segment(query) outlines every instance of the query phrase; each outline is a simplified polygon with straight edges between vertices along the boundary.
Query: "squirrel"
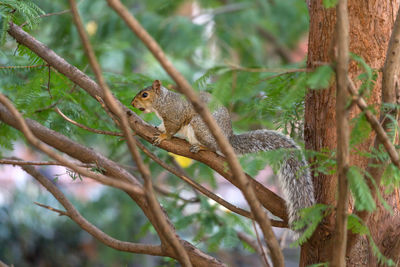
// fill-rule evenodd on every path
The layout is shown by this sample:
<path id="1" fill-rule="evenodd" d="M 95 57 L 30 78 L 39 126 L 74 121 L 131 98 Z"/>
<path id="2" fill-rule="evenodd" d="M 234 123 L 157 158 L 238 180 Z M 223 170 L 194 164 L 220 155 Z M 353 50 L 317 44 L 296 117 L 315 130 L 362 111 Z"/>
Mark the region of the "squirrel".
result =
<path id="1" fill-rule="evenodd" d="M 270 150 L 283 149 L 293 150 L 285 159 L 281 164 L 278 176 L 282 188 L 288 211 L 289 224 L 292 228 L 294 222 L 300 218 L 299 211 L 303 208 L 311 206 L 315 203 L 313 186 L 309 168 L 306 160 L 300 149 L 292 139 L 276 131 L 268 130 L 257 130 L 237 135 L 233 134 L 231 119 L 227 108 L 222 105 L 214 105 L 212 115 L 237 154 L 244 154 Z M 220 152 L 217 142 L 200 116 L 194 109 L 191 103 L 186 100 L 183 95 L 171 91 L 162 86 L 160 80 L 155 80 L 152 85 L 140 91 L 132 100 L 131 105 L 146 113 L 154 112 L 161 119 L 162 123 L 157 128 L 161 133 L 155 135 L 153 139 L 153 144 L 158 145 L 164 140 L 168 140 L 177 133 L 186 137 L 190 145 L 190 151 L 195 154 L 201 150 L 210 150 L 216 152 Z M 200 95 L 201 100 L 210 105 L 212 99 L 210 94 L 202 91 Z"/>

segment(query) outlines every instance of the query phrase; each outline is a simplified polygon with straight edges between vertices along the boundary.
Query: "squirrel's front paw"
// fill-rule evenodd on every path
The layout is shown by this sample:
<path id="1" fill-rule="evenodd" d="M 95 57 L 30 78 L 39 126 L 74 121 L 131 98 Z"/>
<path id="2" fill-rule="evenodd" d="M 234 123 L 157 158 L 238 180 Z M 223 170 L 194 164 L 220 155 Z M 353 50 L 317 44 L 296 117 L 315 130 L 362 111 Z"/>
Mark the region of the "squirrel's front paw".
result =
<path id="1" fill-rule="evenodd" d="M 197 153 L 202 150 L 208 150 L 207 147 L 204 146 L 199 144 L 192 144 L 189 149 L 189 151 L 193 153 Z"/>
<path id="2" fill-rule="evenodd" d="M 198 153 L 201 149 L 200 150 L 200 145 L 196 145 L 198 144 L 194 145 L 191 145 L 189 149 L 190 152 L 194 153 Z"/>
<path id="3" fill-rule="evenodd" d="M 158 145 L 164 140 L 169 139 L 169 136 L 165 133 L 157 133 L 157 135 L 156 133 L 152 139 L 153 146 L 154 145 Z"/>

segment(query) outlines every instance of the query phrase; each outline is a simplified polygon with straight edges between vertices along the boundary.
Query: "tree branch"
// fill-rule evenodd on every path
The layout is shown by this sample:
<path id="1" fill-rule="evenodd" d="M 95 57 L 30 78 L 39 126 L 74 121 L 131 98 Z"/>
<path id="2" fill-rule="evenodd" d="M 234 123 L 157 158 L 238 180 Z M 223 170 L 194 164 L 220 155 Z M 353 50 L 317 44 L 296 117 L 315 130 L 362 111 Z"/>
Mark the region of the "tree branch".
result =
<path id="1" fill-rule="evenodd" d="M 124 136 L 123 134 L 119 132 L 115 132 L 100 130 L 91 128 L 77 122 L 66 116 L 59 108 L 56 108 L 54 109 L 62 118 L 78 127 L 91 132 L 99 134 L 114 136 Z"/>
<path id="2" fill-rule="evenodd" d="M 337 162 L 338 184 L 338 197 L 336 209 L 336 214 L 335 237 L 333 245 L 333 250 L 331 262 L 332 267 L 346 266 L 345 258 L 347 239 L 347 212 L 349 193 L 347 174 L 349 167 L 349 128 L 347 103 L 348 99 L 348 94 L 347 90 L 348 84 L 349 50 L 349 26 L 347 6 L 347 0 L 339 0 L 336 11 L 337 15 L 336 34 L 337 32 L 337 47 L 338 53 L 336 71 L 336 81 L 337 85 L 336 94 L 336 119 L 337 141 Z"/>
<path id="3" fill-rule="evenodd" d="M 79 144 L 73 141 L 61 134 L 45 127 L 35 121 L 30 119 L 26 119 L 27 124 L 35 135 L 37 137 L 49 145 L 81 161 L 81 162 L 94 163 L 105 171 L 106 174 L 113 177 L 117 177 L 123 180 L 128 181 L 136 185 L 141 186 L 139 182 L 127 171 L 116 163 L 93 150 Z M 210 267 L 224 266 L 222 263 L 193 246 L 189 242 L 183 241 L 185 247 L 189 253 L 192 260 L 196 266 L 206 265 Z M 158 233 L 160 230 L 155 222 L 155 218 L 149 210 L 148 204 L 143 195 L 139 195 L 128 192 L 128 194 L 141 208 L 155 228 Z M 15 117 L 0 103 L 0 120 L 18 130 L 21 130 L 19 125 Z M 168 256 L 175 258 L 175 254 L 169 252 Z"/>
<path id="4" fill-rule="evenodd" d="M 141 187 L 120 180 L 112 179 L 102 174 L 91 172 L 86 169 L 87 168 L 80 167 L 56 153 L 48 146 L 35 137 L 29 128 L 24 119 L 17 109 L 13 105 L 10 100 L 0 93 L 0 101 L 13 115 L 16 119 L 19 126 L 22 132 L 28 141 L 30 143 L 37 148 L 52 158 L 78 173 L 91 178 L 103 184 L 115 187 L 139 195 L 143 195 L 143 191 Z"/>
<path id="5" fill-rule="evenodd" d="M 352 80 L 348 77 L 349 84 L 348 89 L 352 96 L 354 101 L 356 102 L 358 106 L 364 113 L 367 120 L 376 133 L 377 135 L 377 140 L 379 140 L 379 143 L 383 145 L 385 149 L 388 153 L 392 163 L 400 169 L 400 159 L 398 154 L 394 146 L 391 142 L 385 130 L 377 119 L 368 108 L 367 104 L 363 98 L 359 96 L 356 88 Z M 377 182 L 381 180 L 378 178 Z"/>
<path id="6" fill-rule="evenodd" d="M 0 159 L 0 164 L 17 165 L 51 165 L 66 166 L 62 164 L 62 163 L 54 161 L 25 161 L 17 160 L 10 158 L 2 158 L 4 159 Z M 89 168 L 98 167 L 94 164 L 90 164 L 78 163 L 74 163 L 78 166 Z"/>
<path id="7" fill-rule="evenodd" d="M 221 150 L 226 157 L 229 167 L 233 173 L 234 179 L 238 181 L 239 187 L 248 202 L 255 219 L 259 224 L 263 232 L 267 244 L 271 252 L 272 263 L 276 266 L 283 266 L 284 262 L 283 255 L 276 238 L 272 230 L 270 221 L 267 215 L 263 210 L 258 199 L 255 195 L 254 190 L 244 173 L 234 151 L 227 138 L 219 127 L 206 106 L 200 99 L 186 79 L 178 72 L 167 58 L 162 50 L 156 42 L 122 4 L 119 0 L 107 0 L 108 4 L 117 12 L 130 28 L 142 41 L 153 54 L 160 63 L 164 69 L 174 80 L 177 84 L 180 92 L 184 94 L 189 100 L 198 114 L 200 115 L 212 134 Z"/>
<path id="8" fill-rule="evenodd" d="M 220 204 L 222 206 L 233 212 L 253 220 L 251 213 L 232 204 L 226 201 L 217 195 L 213 193 L 204 187 L 182 173 L 176 169 L 168 165 L 149 150 L 138 140 L 136 138 L 136 145 L 147 155 L 162 167 L 182 180 L 206 196 Z M 68 117 L 64 114 L 57 108 L 55 110 L 66 120 L 71 123 L 81 128 L 91 132 L 108 135 L 117 136 L 123 136 L 123 134 L 118 132 L 110 132 L 91 128 L 77 122 Z M 271 220 L 271 224 L 275 227 L 286 228 L 289 226 L 285 221 Z M 183 201 L 188 201 L 187 199 Z"/>
<path id="9" fill-rule="evenodd" d="M 99 97 L 103 99 L 104 95 L 101 89 L 97 84 L 81 71 L 67 62 L 53 51 L 37 40 L 28 34 L 15 24 L 10 23 L 8 33 L 17 40 L 20 44 L 24 45 L 41 57 L 55 69 L 59 72 L 63 74 L 76 84 L 86 91 L 94 98 Z M 174 138 L 171 140 L 162 142 L 159 147 L 173 153 L 197 160 L 207 165 L 215 170 L 233 184 L 238 186 L 238 181 L 234 179 L 232 173 L 226 169 L 226 161 L 221 157 L 214 153 L 204 151 L 194 154 L 190 152 L 188 143 L 178 138 Z M 265 207 L 273 214 L 287 222 L 287 214 L 284 200 L 258 182 L 254 179 L 250 179 L 250 182 L 255 189 L 257 197 Z M 124 111 L 128 114 L 130 127 L 139 135 L 147 141 L 151 141 L 154 135 L 157 131 L 154 127 L 147 124 L 138 116 L 120 103 Z M 66 146 L 65 150 L 70 150 Z"/>
<path id="10" fill-rule="evenodd" d="M 171 225 L 167 221 L 163 212 L 155 196 L 149 169 L 144 163 L 136 147 L 135 142 L 130 130 L 128 120 L 122 109 L 115 100 L 103 77 L 100 65 L 99 65 L 85 31 L 77 9 L 76 2 L 73 0 L 69 0 L 74 20 L 75 23 L 86 53 L 89 59 L 90 64 L 101 87 L 104 93 L 106 103 L 113 113 L 116 114 L 122 125 L 119 125 L 127 141 L 128 147 L 135 162 L 144 180 L 145 196 L 154 215 L 162 231 L 164 237 L 174 249 L 177 257 L 183 266 L 192 267 L 188 254 L 183 246 L 180 242 L 180 239 Z"/>
<path id="11" fill-rule="evenodd" d="M 139 244 L 128 242 L 124 242 L 111 237 L 106 234 L 99 229 L 84 218 L 75 208 L 72 204 L 58 188 L 50 181 L 33 167 L 31 166 L 21 166 L 22 169 L 28 173 L 33 177 L 49 191 L 59 202 L 68 212 L 64 212 L 53 208 L 50 209 L 68 217 L 69 217 L 74 221 L 84 230 L 90 234 L 95 238 L 106 245 L 115 249 L 128 252 L 161 256 L 166 256 L 166 254 L 162 249 L 160 245 L 151 245 Z M 43 206 L 47 208 L 49 206 Z M 40 203 L 39 205 L 43 207 Z"/>

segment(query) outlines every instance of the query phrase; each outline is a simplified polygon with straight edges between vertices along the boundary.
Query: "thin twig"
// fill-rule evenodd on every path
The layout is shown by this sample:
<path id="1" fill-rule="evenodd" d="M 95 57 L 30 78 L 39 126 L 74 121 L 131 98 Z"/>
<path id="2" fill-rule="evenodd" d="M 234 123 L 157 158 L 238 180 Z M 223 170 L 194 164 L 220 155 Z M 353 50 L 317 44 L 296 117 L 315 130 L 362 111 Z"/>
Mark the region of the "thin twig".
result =
<path id="1" fill-rule="evenodd" d="M 123 134 L 119 132 L 115 132 L 102 130 L 94 129 L 86 126 L 75 121 L 68 117 L 63 113 L 62 114 L 61 110 L 58 108 L 53 109 L 64 119 L 69 122 L 83 129 L 94 133 L 106 135 L 115 136 L 124 136 Z"/>
<path id="2" fill-rule="evenodd" d="M 114 238 L 108 235 L 103 232 L 98 228 L 85 219 L 75 208 L 72 204 L 61 191 L 61 190 L 48 179 L 39 172 L 32 166 L 22 166 L 22 169 L 32 176 L 50 192 L 66 210 L 66 212 L 58 210 L 48 206 L 37 203 L 36 204 L 43 207 L 67 216 L 77 223 L 81 228 L 90 234 L 95 238 L 106 245 L 113 248 L 121 251 L 125 251 L 135 253 L 155 255 L 162 256 L 166 256 L 162 249 L 160 245 L 151 245 L 139 244 L 128 242 L 121 241 Z"/>
<path id="3" fill-rule="evenodd" d="M 216 140 L 219 147 L 227 159 L 228 165 L 239 185 L 239 188 L 243 193 L 250 207 L 255 219 L 259 224 L 263 232 L 267 244 L 271 252 L 272 263 L 276 266 L 284 266 L 284 260 L 283 255 L 276 238 L 272 230 L 270 220 L 262 208 L 248 179 L 245 175 L 234 151 L 227 138 L 223 133 L 212 116 L 206 105 L 199 97 L 185 78 L 174 67 L 158 44 L 147 32 L 142 26 L 130 13 L 122 3 L 118 0 L 107 0 L 108 4 L 117 12 L 130 28 L 147 47 L 161 64 L 164 69 L 174 80 L 178 86 L 180 91 L 189 99 L 197 113 L 199 114 L 208 127 L 213 136 Z"/>
<path id="4" fill-rule="evenodd" d="M 68 212 L 63 211 L 52 207 L 47 205 L 46 205 L 36 202 L 33 203 L 43 208 L 50 210 L 59 214 L 59 216 L 66 216 L 70 217 L 68 213 Z"/>
<path id="5" fill-rule="evenodd" d="M 45 107 L 41 108 L 38 109 L 33 112 L 37 113 L 54 108 L 56 106 L 65 98 L 63 97 L 61 98 L 58 99 L 58 100 L 51 104 Z M 77 84 L 75 83 L 73 83 L 73 85 L 69 91 L 68 90 L 68 94 L 70 94 L 74 92 L 77 87 Z M 84 71 L 88 68 L 87 64 L 83 70 Z M 57 72 L 56 72 L 57 74 L 59 73 Z"/>
<path id="6" fill-rule="evenodd" d="M 70 12 L 69 8 L 68 10 L 65 10 L 57 12 L 52 13 L 44 14 L 38 17 L 39 18 L 49 17 L 52 16 L 64 14 Z M 21 24 L 20 27 L 22 28 L 28 24 L 28 22 L 25 22 Z"/>
<path id="7" fill-rule="evenodd" d="M 277 73 L 281 75 L 284 74 L 294 73 L 301 72 L 308 72 L 312 71 L 312 69 L 306 68 L 291 69 L 277 68 L 250 68 L 237 65 L 233 63 L 228 63 L 228 66 L 233 70 L 241 71 L 246 72 L 263 73 L 261 72 L 272 73 Z"/>
<path id="8" fill-rule="evenodd" d="M 165 238 L 173 248 L 181 264 L 188 267 L 192 266 L 188 254 L 176 234 L 174 230 L 168 222 L 155 196 L 151 181 L 150 172 L 146 165 L 144 164 L 135 144 L 135 140 L 132 135 L 129 126 L 128 119 L 121 108 L 115 100 L 103 77 L 100 65 L 98 63 L 87 35 L 85 31 L 77 9 L 76 2 L 73 0 L 69 0 L 74 20 L 76 26 L 91 66 L 94 72 L 98 82 L 103 91 L 106 104 L 114 114 L 116 114 L 121 123 L 121 128 L 127 141 L 128 147 L 131 153 L 132 157 L 136 163 L 141 174 L 144 180 L 144 186 L 146 193 L 145 195 L 153 214 L 158 220 L 159 225 L 163 230 Z"/>
<path id="9" fill-rule="evenodd" d="M 51 73 L 51 68 L 49 64 L 48 66 L 48 77 L 47 90 L 51 99 L 53 98 L 53 97 L 50 90 Z"/>
<path id="10" fill-rule="evenodd" d="M 41 65 L 36 65 L 20 66 L 0 66 L 0 69 L 21 69 L 32 68 L 36 68 L 45 67 L 49 65 L 47 64 L 39 64 Z"/>
<path id="11" fill-rule="evenodd" d="M 160 186 L 156 185 L 153 186 L 155 190 L 156 191 L 161 194 L 167 197 L 171 197 L 172 198 L 181 200 L 186 203 L 199 203 L 200 201 L 200 199 L 196 197 L 191 198 L 189 199 L 182 197 L 177 193 L 171 192 L 164 188 Z"/>
<path id="12" fill-rule="evenodd" d="M 338 184 L 338 198 L 336 208 L 336 214 L 335 237 L 333 245 L 333 250 L 331 262 L 331 266 L 340 267 L 346 265 L 345 257 L 346 253 L 347 235 L 348 204 L 349 192 L 347 174 L 349 167 L 350 158 L 349 153 L 349 132 L 348 110 L 346 105 L 348 100 L 348 82 L 349 52 L 349 26 L 347 6 L 347 0 L 339 0 L 336 11 L 337 15 L 336 34 L 337 32 L 337 47 L 338 53 L 337 57 L 336 76 L 337 85 L 336 94 L 336 120 L 337 142 L 337 162 Z"/>
<path id="13" fill-rule="evenodd" d="M 246 243 L 251 247 L 259 254 L 261 259 L 261 264 L 262 262 L 263 266 L 268 267 L 270 266 L 268 262 L 264 260 L 265 256 L 265 252 L 267 249 L 267 248 L 263 246 L 261 248 L 259 243 L 251 237 L 249 236 L 245 233 L 241 232 L 237 232 L 237 235 L 239 239 Z"/>
<path id="14" fill-rule="evenodd" d="M 256 235 L 256 237 L 260 252 L 261 252 L 261 257 L 264 261 L 265 265 L 269 265 L 265 251 L 260 238 L 259 234 L 257 230 L 256 224 L 255 223 L 253 219 L 252 222 L 252 223 L 254 231 Z"/>
<path id="15" fill-rule="evenodd" d="M 89 171 L 85 168 L 77 166 L 76 164 L 66 159 L 54 151 L 47 145 L 43 143 L 35 137 L 27 125 L 23 117 L 7 97 L 0 93 L 0 101 L 12 114 L 16 119 L 19 125 L 20 129 L 28 141 L 30 143 L 37 148 L 52 158 L 78 173 L 91 178 L 98 181 L 103 184 L 116 187 L 130 192 L 139 195 L 143 194 L 142 188 L 126 182 L 124 181 L 113 179 L 102 174 Z"/>
<path id="16" fill-rule="evenodd" d="M 51 165 L 65 166 L 65 165 L 59 162 L 53 161 L 24 161 L 7 158 L 2 158 L 4 159 L 0 159 L 0 164 L 17 165 L 36 165 L 40 166 Z M 76 165 L 87 168 L 92 168 L 97 166 L 95 164 L 75 163 Z"/>
<path id="17" fill-rule="evenodd" d="M 348 78 L 349 84 L 348 89 L 352 96 L 354 101 L 356 101 L 358 106 L 364 113 L 367 120 L 376 133 L 379 140 L 383 145 L 385 149 L 388 153 L 391 160 L 394 165 L 400 169 L 400 159 L 398 154 L 394 146 L 391 142 L 390 139 L 382 126 L 376 117 L 372 113 L 368 108 L 366 101 L 358 95 L 357 90 L 353 82 L 349 76 Z"/>

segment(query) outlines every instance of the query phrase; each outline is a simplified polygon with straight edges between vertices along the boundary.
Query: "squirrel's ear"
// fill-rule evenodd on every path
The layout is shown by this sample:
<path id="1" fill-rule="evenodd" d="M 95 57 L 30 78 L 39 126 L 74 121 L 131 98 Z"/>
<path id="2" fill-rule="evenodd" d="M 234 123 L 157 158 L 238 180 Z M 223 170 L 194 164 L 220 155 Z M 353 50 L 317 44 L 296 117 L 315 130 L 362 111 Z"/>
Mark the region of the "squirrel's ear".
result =
<path id="1" fill-rule="evenodd" d="M 155 80 L 152 85 L 152 88 L 156 90 L 160 90 L 161 85 L 161 81 L 159 80 Z"/>

